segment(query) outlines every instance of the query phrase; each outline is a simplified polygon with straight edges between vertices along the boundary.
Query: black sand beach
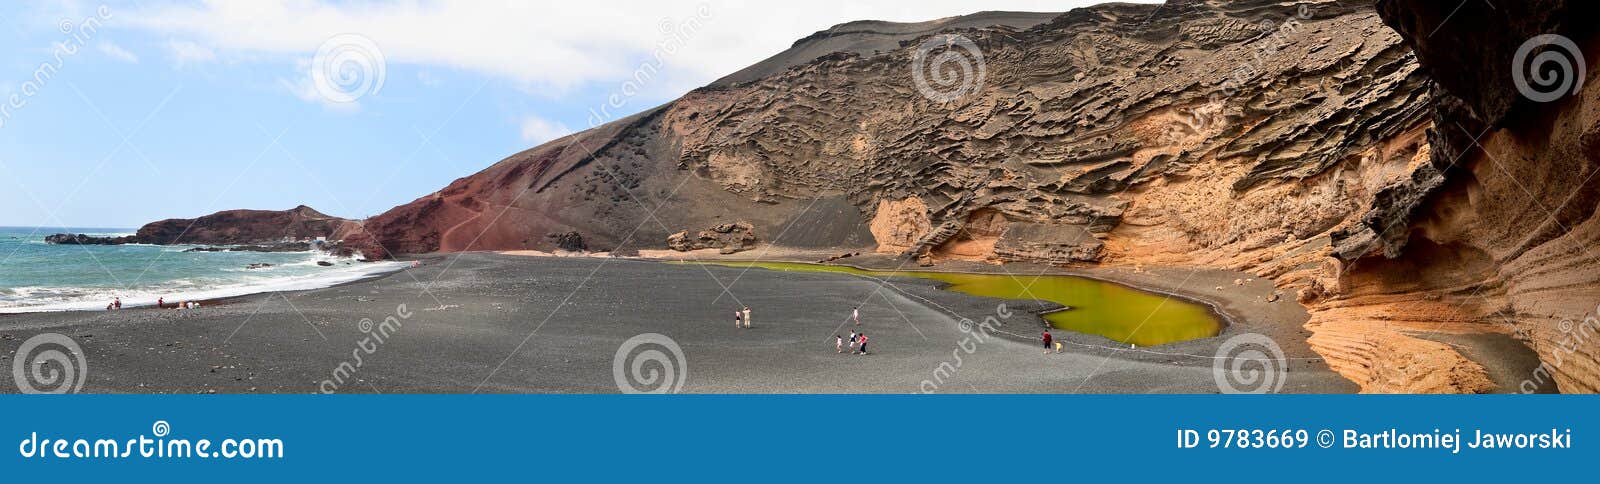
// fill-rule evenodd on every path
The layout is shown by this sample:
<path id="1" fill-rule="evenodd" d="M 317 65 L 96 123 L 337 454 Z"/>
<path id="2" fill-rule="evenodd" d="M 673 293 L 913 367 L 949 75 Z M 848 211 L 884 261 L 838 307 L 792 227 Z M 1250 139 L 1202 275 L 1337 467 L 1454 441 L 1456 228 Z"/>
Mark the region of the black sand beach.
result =
<path id="1" fill-rule="evenodd" d="M 1304 343 L 1305 311 L 1291 301 L 1265 302 L 1270 287 L 1265 281 L 1234 287 L 1237 274 L 1223 271 L 1103 270 L 1094 276 L 1155 289 L 1177 290 L 1216 305 L 1232 322 L 1219 337 L 1136 349 L 1094 336 L 1055 331 L 1067 344 L 1065 354 L 1042 355 L 1036 339 L 1044 324 L 1031 312 L 1041 307 L 1033 301 L 1007 301 L 1012 314 L 992 337 L 974 345 L 955 315 L 978 321 L 997 314 L 997 301 L 938 290 L 932 281 L 896 278 L 884 281 L 842 274 L 790 273 L 626 259 L 525 257 L 487 253 L 428 256 L 421 267 L 373 280 L 324 289 L 243 297 L 193 311 L 137 310 L 0 316 L 0 353 L 9 361 L 24 339 L 46 331 L 69 335 L 85 350 L 88 369 L 84 392 L 131 393 L 615 393 L 613 360 L 622 342 L 644 333 L 664 334 L 680 345 L 688 363 L 681 391 L 694 393 L 1217 393 L 1212 364 L 1219 345 L 1236 334 L 1262 333 L 1279 342 L 1289 362 L 1282 393 L 1353 392 L 1357 387 L 1328 370 Z M 872 355 L 836 354 L 833 334 L 849 335 L 849 309 L 859 304 Z M 735 329 L 732 312 L 742 304 L 754 308 L 753 329 Z M 890 269 L 898 262 L 867 257 L 851 263 Z M 990 265 L 951 263 L 941 270 L 997 270 Z M 1023 278 L 1045 269 L 1014 264 L 1005 268 Z M 362 329 L 388 333 L 380 344 Z M 385 328 L 385 317 L 410 314 Z"/>

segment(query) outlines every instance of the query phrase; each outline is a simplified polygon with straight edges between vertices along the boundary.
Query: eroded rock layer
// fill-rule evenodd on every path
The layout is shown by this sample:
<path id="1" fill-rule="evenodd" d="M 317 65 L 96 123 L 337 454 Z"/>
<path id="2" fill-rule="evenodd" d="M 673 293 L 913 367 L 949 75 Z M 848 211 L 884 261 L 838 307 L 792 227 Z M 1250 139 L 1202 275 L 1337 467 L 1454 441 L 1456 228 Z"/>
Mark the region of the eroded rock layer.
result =
<path id="1" fill-rule="evenodd" d="M 1434 81 L 1430 161 L 1414 177 L 1380 192 L 1380 204 L 1340 240 L 1339 263 L 1316 288 L 1329 294 L 1313 303 L 1312 344 L 1331 356 L 1330 363 L 1365 387 L 1379 392 L 1412 389 L 1420 379 L 1449 375 L 1453 381 L 1435 381 L 1420 388 L 1442 391 L 1482 391 L 1449 356 L 1449 346 L 1415 337 L 1425 333 L 1503 333 L 1526 343 L 1538 353 L 1542 366 L 1503 384 L 1526 392 L 1553 381 L 1561 391 L 1591 393 L 1600 390 L 1600 323 L 1595 317 L 1600 295 L 1599 221 L 1594 217 L 1600 198 L 1600 86 L 1579 80 L 1596 76 L 1592 61 L 1600 51 L 1594 2 L 1533 1 L 1490 6 L 1402 0 L 1383 0 L 1377 3 L 1386 21 L 1403 34 Z M 1422 352 L 1388 352 L 1394 345 L 1422 345 L 1444 357 L 1425 358 L 1398 372 L 1396 361 Z M 1537 60 L 1546 53 L 1565 57 L 1567 63 Z M 1340 348 L 1376 347 L 1371 355 Z M 1570 46 L 1540 40 L 1560 35 Z M 1521 50 L 1529 62 L 1516 63 Z"/>

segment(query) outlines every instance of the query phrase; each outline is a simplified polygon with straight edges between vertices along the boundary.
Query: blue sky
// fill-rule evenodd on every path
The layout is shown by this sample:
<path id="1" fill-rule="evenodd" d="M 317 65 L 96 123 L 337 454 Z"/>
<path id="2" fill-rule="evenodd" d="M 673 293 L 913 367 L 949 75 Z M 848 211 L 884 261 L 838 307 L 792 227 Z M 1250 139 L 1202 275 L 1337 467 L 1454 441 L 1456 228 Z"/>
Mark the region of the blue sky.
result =
<path id="1" fill-rule="evenodd" d="M 590 127 L 594 110 L 625 90 L 623 116 L 670 100 L 686 91 L 787 48 L 795 40 L 838 23 L 862 19 L 919 21 L 967 13 L 975 9 L 1057 11 L 1093 2 L 1044 2 L 1036 0 L 896 2 L 667 2 L 491 5 L 485 2 L 314 2 L 164 2 L 149 0 L 138 2 L 3 2 L 0 13 L 0 226 L 135 227 L 157 219 L 196 216 L 231 208 L 286 209 L 302 203 L 343 217 L 364 218 L 427 194 L 510 155 L 565 133 Z M 648 63 L 659 72 L 646 82 L 623 86 L 637 68 Z M 35 73 L 46 63 L 54 68 L 43 80 Z"/>

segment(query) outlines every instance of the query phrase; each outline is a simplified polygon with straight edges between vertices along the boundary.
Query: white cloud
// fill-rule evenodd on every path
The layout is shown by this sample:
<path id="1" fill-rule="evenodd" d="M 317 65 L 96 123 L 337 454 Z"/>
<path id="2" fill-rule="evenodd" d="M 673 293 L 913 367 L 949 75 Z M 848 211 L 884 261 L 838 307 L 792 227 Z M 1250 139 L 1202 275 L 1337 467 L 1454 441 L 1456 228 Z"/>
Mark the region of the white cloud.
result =
<path id="1" fill-rule="evenodd" d="M 216 54 L 212 49 L 192 41 L 169 39 L 167 45 L 168 50 L 175 66 L 180 69 L 191 64 L 210 62 L 216 60 Z"/>
<path id="2" fill-rule="evenodd" d="M 236 51 L 309 58 L 327 38 L 343 33 L 359 33 L 373 39 L 389 62 L 442 67 L 512 80 L 535 92 L 556 92 L 587 83 L 615 84 L 623 81 L 674 37 L 662 26 L 697 20 L 701 26 L 676 45 L 656 78 L 643 88 L 646 94 L 670 96 L 711 81 L 786 49 L 796 40 L 839 23 L 856 20 L 922 21 L 986 10 L 1058 11 L 1099 2 L 1095 0 L 991 0 L 978 5 L 966 0 L 928 0 L 920 2 L 817 0 L 805 2 L 746 2 L 739 0 L 600 2 L 487 2 L 423 0 L 391 3 L 314 1 L 246 2 L 210 0 L 199 3 L 173 3 L 118 15 L 119 24 L 188 39 L 221 53 Z"/>
<path id="3" fill-rule="evenodd" d="M 139 59 L 137 55 L 111 42 L 100 42 L 97 46 L 98 50 L 106 56 L 123 62 L 132 63 L 138 63 Z"/>
<path id="4" fill-rule="evenodd" d="M 562 123 L 554 122 L 535 116 L 528 116 L 521 122 L 521 134 L 523 141 L 539 144 L 570 134 L 572 130 Z"/>

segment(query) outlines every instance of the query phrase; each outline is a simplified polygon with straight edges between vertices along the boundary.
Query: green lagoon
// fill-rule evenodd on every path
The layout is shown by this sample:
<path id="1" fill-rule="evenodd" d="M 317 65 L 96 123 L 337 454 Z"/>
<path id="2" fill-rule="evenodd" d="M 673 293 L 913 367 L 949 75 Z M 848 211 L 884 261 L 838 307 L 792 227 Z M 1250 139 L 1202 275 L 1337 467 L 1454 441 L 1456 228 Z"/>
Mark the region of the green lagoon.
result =
<path id="1" fill-rule="evenodd" d="M 1225 324 L 1208 306 L 1183 299 L 1141 290 L 1119 284 L 1082 277 L 1053 275 L 1034 276 L 1028 275 L 980 274 L 920 271 L 874 271 L 845 266 L 782 262 L 701 262 L 707 264 L 734 267 L 753 267 L 775 271 L 843 273 L 871 277 L 913 277 L 938 281 L 946 284 L 942 289 L 978 296 L 1008 299 L 1035 299 L 1053 302 L 1070 308 L 1043 315 L 1054 328 L 1098 335 L 1120 342 L 1148 346 L 1216 336 Z"/>

